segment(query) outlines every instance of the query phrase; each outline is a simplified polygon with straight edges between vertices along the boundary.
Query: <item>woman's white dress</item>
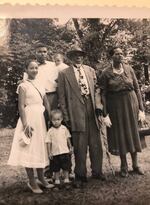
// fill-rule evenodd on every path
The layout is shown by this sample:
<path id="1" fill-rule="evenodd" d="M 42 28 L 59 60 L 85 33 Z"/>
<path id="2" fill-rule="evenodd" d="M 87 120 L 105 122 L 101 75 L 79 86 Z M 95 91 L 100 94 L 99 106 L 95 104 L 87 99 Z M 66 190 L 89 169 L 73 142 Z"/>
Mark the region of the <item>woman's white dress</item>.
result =
<path id="1" fill-rule="evenodd" d="M 48 164 L 48 156 L 45 141 L 46 133 L 46 129 L 45 120 L 43 114 L 43 113 L 45 109 L 43 105 L 43 101 L 39 93 L 29 81 L 26 81 L 22 83 L 18 86 L 21 86 L 25 94 L 25 112 L 27 120 L 27 124 L 33 127 L 33 132 L 30 144 L 23 147 L 19 145 L 20 134 L 23 130 L 23 126 L 20 117 L 19 119 L 15 130 L 14 137 L 10 154 L 8 162 L 9 165 L 20 166 L 20 165 L 25 167 L 32 168 L 43 168 L 47 166 Z M 34 83 L 42 95 L 43 97 L 45 93 L 45 92 L 43 88 L 42 88 L 35 80 L 31 82 Z"/>

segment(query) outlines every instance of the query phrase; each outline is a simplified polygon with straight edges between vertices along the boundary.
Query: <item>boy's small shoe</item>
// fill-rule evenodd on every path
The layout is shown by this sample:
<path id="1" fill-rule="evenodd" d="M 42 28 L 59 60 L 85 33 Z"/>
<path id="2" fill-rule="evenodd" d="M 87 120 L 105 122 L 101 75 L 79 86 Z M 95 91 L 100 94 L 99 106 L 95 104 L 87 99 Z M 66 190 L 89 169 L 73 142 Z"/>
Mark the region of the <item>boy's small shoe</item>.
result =
<path id="1" fill-rule="evenodd" d="M 58 179 L 59 180 L 55 180 L 55 185 L 60 185 L 60 180 Z"/>
<path id="2" fill-rule="evenodd" d="M 36 189 L 31 186 L 29 182 L 28 181 L 27 185 L 30 190 L 34 193 L 36 194 L 40 194 L 44 192 L 39 188 L 36 188 Z"/>
<path id="3" fill-rule="evenodd" d="M 71 183 L 70 182 L 70 181 L 67 177 L 65 180 L 64 178 L 64 183 L 67 184 Z"/>
<path id="4" fill-rule="evenodd" d="M 75 178 L 75 174 L 71 173 L 69 173 L 69 179 L 72 180 Z"/>

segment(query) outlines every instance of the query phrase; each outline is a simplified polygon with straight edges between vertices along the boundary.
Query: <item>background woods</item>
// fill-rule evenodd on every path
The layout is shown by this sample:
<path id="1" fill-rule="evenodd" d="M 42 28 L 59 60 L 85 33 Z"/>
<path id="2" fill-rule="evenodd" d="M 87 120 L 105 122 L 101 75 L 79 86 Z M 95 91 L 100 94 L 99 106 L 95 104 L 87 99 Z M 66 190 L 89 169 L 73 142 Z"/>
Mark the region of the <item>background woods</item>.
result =
<path id="1" fill-rule="evenodd" d="M 149 83 L 149 75 L 148 70 L 150 58 L 150 19 L 68 19 L 64 24 L 58 19 L 8 19 L 5 22 L 5 28 L 7 31 L 7 36 L 4 32 L 5 40 L 2 40 L 3 36 L 0 36 L 0 40 L 4 42 L 0 46 L 1 50 L 0 55 L 0 109 L 0 127 L 15 126 L 18 115 L 17 112 L 17 97 L 16 93 L 17 83 L 22 77 L 23 72 L 25 68 L 25 61 L 28 57 L 30 55 L 34 54 L 34 45 L 38 42 L 42 42 L 48 46 L 49 50 L 49 60 L 52 60 L 52 55 L 56 53 L 65 53 L 72 45 L 79 44 L 87 53 L 86 64 L 88 64 L 95 68 L 100 73 L 107 65 L 109 61 L 109 57 L 106 52 L 111 46 L 116 45 L 121 46 L 125 53 L 125 61 L 129 62 L 134 68 L 142 86 Z M 66 63 L 70 63 L 65 58 Z M 4 20 L 0 21 L 4 23 Z"/>

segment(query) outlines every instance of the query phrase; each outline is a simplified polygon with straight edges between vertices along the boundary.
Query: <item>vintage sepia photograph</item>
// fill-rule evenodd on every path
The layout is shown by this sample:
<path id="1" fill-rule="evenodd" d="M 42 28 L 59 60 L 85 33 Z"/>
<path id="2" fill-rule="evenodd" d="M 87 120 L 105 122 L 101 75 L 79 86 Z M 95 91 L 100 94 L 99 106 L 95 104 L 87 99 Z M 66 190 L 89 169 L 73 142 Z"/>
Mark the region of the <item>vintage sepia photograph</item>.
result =
<path id="1" fill-rule="evenodd" d="M 39 205 L 63 205 L 146 205 L 150 204 L 150 70 L 150 18 L 70 18 L 0 18 L 0 25 L 0 205 Z"/>

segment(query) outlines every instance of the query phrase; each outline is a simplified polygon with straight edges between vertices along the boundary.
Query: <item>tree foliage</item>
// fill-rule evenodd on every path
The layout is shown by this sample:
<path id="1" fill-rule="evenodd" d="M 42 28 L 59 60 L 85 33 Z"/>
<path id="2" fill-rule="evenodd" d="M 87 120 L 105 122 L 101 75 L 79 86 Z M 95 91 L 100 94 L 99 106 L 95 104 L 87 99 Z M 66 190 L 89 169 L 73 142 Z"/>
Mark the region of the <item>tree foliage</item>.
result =
<path id="1" fill-rule="evenodd" d="M 126 55 L 126 61 L 130 62 L 135 70 L 139 79 L 143 79 L 142 83 L 144 83 L 144 70 L 146 75 L 146 68 L 149 64 L 150 54 L 150 19 L 144 19 L 89 19 L 83 18 L 85 19 L 70 19 L 66 24 L 62 25 L 56 24 L 59 19 L 9 19 L 9 44 L 8 48 L 4 47 L 1 47 L 0 70 L 1 79 L 0 81 L 1 85 L 0 106 L 1 107 L 0 114 L 0 123 L 2 126 L 15 125 L 17 117 L 17 97 L 16 93 L 17 83 L 22 77 L 23 72 L 25 68 L 25 61 L 29 56 L 34 54 L 34 47 L 37 42 L 41 42 L 47 45 L 49 49 L 49 60 L 52 60 L 52 54 L 59 53 L 65 54 L 72 44 L 79 44 L 87 54 L 86 64 L 89 64 L 99 72 L 106 67 L 110 60 L 107 52 L 111 46 L 120 46 L 124 51 Z M 69 63 L 69 61 L 65 60 Z"/>

